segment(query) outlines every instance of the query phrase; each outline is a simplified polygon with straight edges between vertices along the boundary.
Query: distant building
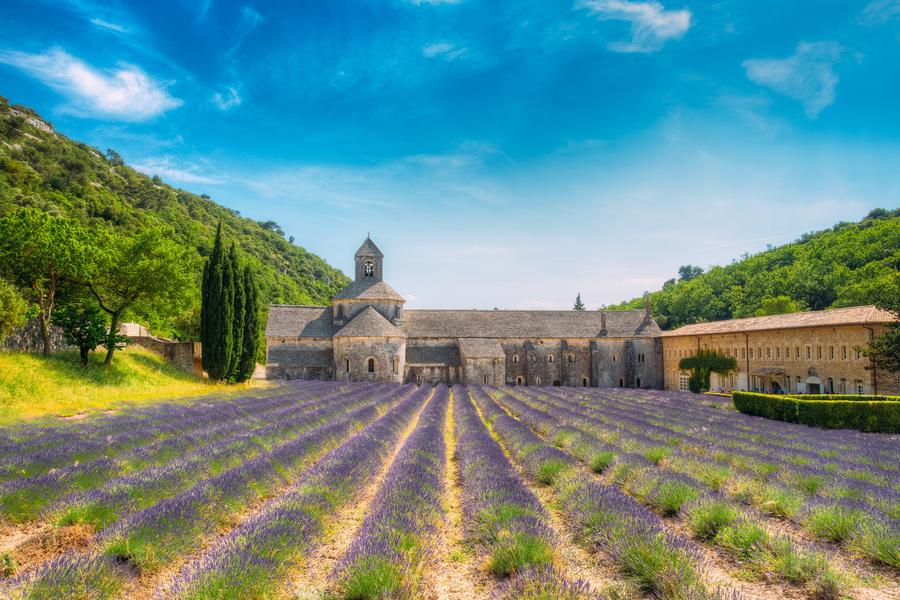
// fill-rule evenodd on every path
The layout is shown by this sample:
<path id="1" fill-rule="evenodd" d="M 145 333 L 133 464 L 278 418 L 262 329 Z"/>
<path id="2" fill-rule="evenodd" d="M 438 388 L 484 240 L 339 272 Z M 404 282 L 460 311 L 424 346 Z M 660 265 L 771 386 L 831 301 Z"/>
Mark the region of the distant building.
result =
<path id="1" fill-rule="evenodd" d="M 694 354 L 699 348 L 712 349 L 737 359 L 738 371 L 726 376 L 711 375 L 711 389 L 715 391 L 746 390 L 772 392 L 821 394 L 900 394 L 900 383 L 896 374 L 886 373 L 870 368 L 870 360 L 858 350 L 865 347 L 895 319 L 891 313 L 872 306 L 854 307 L 730 320 L 689 325 L 661 333 L 665 388 L 671 390 L 687 390 L 689 374 L 678 369 L 680 359 Z"/>
<path id="2" fill-rule="evenodd" d="M 472 384 L 662 388 L 662 373 L 660 331 L 648 309 L 627 311 L 405 310 L 405 299 L 383 280 L 383 254 L 371 239 L 366 239 L 355 255 L 355 279 L 334 298 L 331 307 L 271 305 L 266 330 L 268 378 Z"/>

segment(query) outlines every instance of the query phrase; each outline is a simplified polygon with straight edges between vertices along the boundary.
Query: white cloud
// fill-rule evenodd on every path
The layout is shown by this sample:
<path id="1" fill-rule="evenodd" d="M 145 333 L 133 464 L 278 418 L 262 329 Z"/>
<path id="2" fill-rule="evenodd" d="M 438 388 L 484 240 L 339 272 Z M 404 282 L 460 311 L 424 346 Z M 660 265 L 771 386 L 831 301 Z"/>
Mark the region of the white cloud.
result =
<path id="1" fill-rule="evenodd" d="M 454 4 L 458 4 L 463 0 L 407 0 L 408 3 L 416 5 L 433 5 Z"/>
<path id="2" fill-rule="evenodd" d="M 100 28 L 122 34 L 127 34 L 129 32 L 128 28 L 113 22 L 107 21 L 100 18 L 91 18 L 90 21 L 92 24 Z"/>
<path id="3" fill-rule="evenodd" d="M 196 165 L 179 163 L 170 157 L 151 157 L 132 165 L 135 169 L 148 175 L 157 175 L 165 180 L 186 183 L 213 185 L 223 183 L 223 179 L 203 174 Z"/>
<path id="4" fill-rule="evenodd" d="M 458 47 L 452 43 L 444 42 L 438 42 L 427 45 L 422 48 L 422 55 L 427 58 L 441 58 L 448 61 L 452 61 L 462 57 L 468 53 L 468 49 L 464 47 Z"/>
<path id="5" fill-rule="evenodd" d="M 799 44 L 793 55 L 784 59 L 747 59 L 743 63 L 748 78 L 756 83 L 770 88 L 803 104 L 806 114 L 811 118 L 816 118 L 820 112 L 834 102 L 836 87 L 839 79 L 834 70 L 834 66 L 840 58 L 841 46 L 835 42 L 824 41 L 811 43 L 804 42 Z"/>
<path id="6" fill-rule="evenodd" d="M 62 107 L 62 111 L 78 116 L 116 119 L 123 121 L 144 121 L 181 105 L 182 101 L 169 95 L 163 84 L 153 79 L 135 66 L 122 63 L 115 69 L 99 70 L 59 49 L 53 49 L 43 54 L 32 54 L 15 51 L 0 51 L 0 62 L 17 67 L 67 97 L 69 103 Z"/>
<path id="7" fill-rule="evenodd" d="M 864 24 L 871 25 L 880 25 L 895 19 L 900 19 L 900 0 L 874 0 L 865 6 L 861 14 L 860 19 Z"/>
<path id="8" fill-rule="evenodd" d="M 615 42 L 608 44 L 611 50 L 619 52 L 648 52 L 660 49 L 667 40 L 680 38 L 690 27 L 692 14 L 688 9 L 676 10 L 668 10 L 658 2 L 634 2 L 626 0 L 583 0 L 582 5 L 602 20 L 618 20 L 630 22 L 632 38 L 629 42 Z"/>
<path id="9" fill-rule="evenodd" d="M 226 111 L 238 106 L 243 102 L 236 88 L 228 86 L 224 92 L 217 92 L 213 94 L 212 101 L 221 110 Z"/>

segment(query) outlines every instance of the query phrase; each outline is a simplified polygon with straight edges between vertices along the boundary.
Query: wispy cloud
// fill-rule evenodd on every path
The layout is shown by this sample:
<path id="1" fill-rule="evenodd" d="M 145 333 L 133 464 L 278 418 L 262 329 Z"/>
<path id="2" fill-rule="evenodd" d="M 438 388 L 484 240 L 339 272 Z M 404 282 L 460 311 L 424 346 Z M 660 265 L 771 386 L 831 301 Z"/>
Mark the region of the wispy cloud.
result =
<path id="1" fill-rule="evenodd" d="M 626 0 L 583 0 L 582 5 L 598 18 L 602 20 L 618 20 L 630 22 L 632 39 L 627 42 L 613 42 L 607 45 L 612 50 L 618 52 L 650 52 L 661 49 L 666 41 L 679 38 L 690 28 L 692 14 L 688 9 L 676 10 L 668 10 L 658 2 L 634 2 Z"/>
<path id="2" fill-rule="evenodd" d="M 816 118 L 820 112 L 834 102 L 836 88 L 839 78 L 834 69 L 841 55 L 841 47 L 837 42 L 823 41 L 810 43 L 804 42 L 799 44 L 792 56 L 782 59 L 767 58 L 763 59 L 747 59 L 743 63 L 748 78 L 756 83 L 770 88 L 803 104 L 808 118 Z"/>
<path id="3" fill-rule="evenodd" d="M 860 16 L 860 21 L 865 24 L 870 25 L 881 25 L 893 20 L 900 19 L 900 0 L 871 0 L 864 8 Z"/>
<path id="4" fill-rule="evenodd" d="M 212 97 L 213 103 L 221 110 L 226 111 L 236 107 L 242 103 L 242 99 L 236 88 L 229 86 L 222 92 L 215 92 Z"/>
<path id="5" fill-rule="evenodd" d="M 99 18 L 91 18 L 90 21 L 92 24 L 102 29 L 103 29 L 122 34 L 129 34 L 129 29 L 122 25 L 115 23 Z"/>
<path id="6" fill-rule="evenodd" d="M 452 61 L 465 56 L 469 52 L 468 48 L 462 47 L 458 47 L 454 44 L 447 42 L 437 42 L 424 46 L 421 54 L 427 58 L 441 58 L 448 61 Z"/>
<path id="7" fill-rule="evenodd" d="M 420 5 L 436 5 L 455 4 L 459 4 L 464 0 L 406 0 L 409 4 Z"/>
<path id="8" fill-rule="evenodd" d="M 204 173 L 198 166 L 180 160 L 176 160 L 168 156 L 146 158 L 133 165 L 135 169 L 149 175 L 157 175 L 165 180 L 183 183 L 203 184 L 212 185 L 224 183 L 224 179 Z"/>
<path id="9" fill-rule="evenodd" d="M 165 84 L 154 79 L 135 66 L 121 63 L 114 69 L 100 70 L 59 49 L 53 49 L 41 55 L 15 51 L 0 51 L 0 62 L 20 69 L 57 91 L 68 99 L 68 103 L 61 107 L 61 111 L 78 116 L 110 118 L 123 121 L 145 121 L 181 105 L 182 101 L 168 94 Z"/>
<path id="10" fill-rule="evenodd" d="M 235 30 L 233 42 L 225 54 L 230 57 L 237 52 L 249 36 L 258 26 L 264 22 L 264 18 L 260 13 L 250 6 L 244 6 L 241 10 L 241 17 Z"/>

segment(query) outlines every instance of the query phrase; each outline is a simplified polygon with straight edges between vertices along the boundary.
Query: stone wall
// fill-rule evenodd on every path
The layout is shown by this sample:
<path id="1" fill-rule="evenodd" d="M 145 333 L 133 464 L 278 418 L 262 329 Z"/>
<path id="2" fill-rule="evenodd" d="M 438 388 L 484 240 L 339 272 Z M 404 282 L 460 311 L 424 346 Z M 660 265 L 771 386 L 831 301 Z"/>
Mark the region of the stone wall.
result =
<path id="1" fill-rule="evenodd" d="M 442 383 L 449 385 L 460 383 L 460 378 L 459 374 L 460 368 L 456 366 L 435 365 L 416 365 L 412 366 L 408 365 L 405 368 L 404 381 L 408 383 L 425 384 L 435 385 Z"/>
<path id="2" fill-rule="evenodd" d="M 202 375 L 201 356 L 201 344 L 197 342 L 181 342 L 150 336 L 129 337 L 131 345 L 140 346 L 160 355 L 168 362 L 177 368 L 183 371 Z"/>
<path id="3" fill-rule="evenodd" d="M 4 339 L 0 349 L 12 351 L 35 353 L 43 353 L 43 342 L 41 334 L 40 320 L 35 318 L 30 320 L 22 327 L 14 331 Z M 56 352 L 67 350 L 76 350 L 73 346 L 68 345 L 61 328 L 51 325 L 50 331 L 51 351 Z"/>
<path id="4" fill-rule="evenodd" d="M 334 341 L 334 355 L 337 366 L 336 378 L 341 381 L 373 381 L 402 383 L 405 369 L 406 338 L 365 337 L 336 337 Z M 374 362 L 373 372 L 369 370 L 370 360 Z"/>

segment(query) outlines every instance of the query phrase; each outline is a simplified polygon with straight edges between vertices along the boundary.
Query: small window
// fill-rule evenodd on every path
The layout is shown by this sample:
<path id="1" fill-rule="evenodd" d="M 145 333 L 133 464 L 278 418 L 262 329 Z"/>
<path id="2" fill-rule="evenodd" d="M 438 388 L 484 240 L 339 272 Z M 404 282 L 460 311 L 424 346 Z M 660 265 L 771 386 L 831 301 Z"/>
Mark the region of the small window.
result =
<path id="1" fill-rule="evenodd" d="M 487 385 L 488 381 L 488 377 L 487 376 L 483 376 L 483 384 L 486 385 Z"/>
<path id="2" fill-rule="evenodd" d="M 547 356 L 549 364 L 554 362 L 554 357 L 552 354 Z"/>
<path id="3" fill-rule="evenodd" d="M 516 385 L 522 385 L 523 383 L 523 377 L 519 376 L 517 377 L 516 378 Z"/>
<path id="4" fill-rule="evenodd" d="M 860 380 L 855 380 L 855 383 L 856 393 L 860 395 L 864 394 L 864 389 L 863 382 Z"/>
<path id="5" fill-rule="evenodd" d="M 514 354 L 513 357 L 513 361 L 514 363 L 518 363 L 519 361 L 519 356 L 516 354 Z"/>
<path id="6" fill-rule="evenodd" d="M 367 369 L 369 373 L 374 373 L 375 371 L 375 359 L 373 358 L 369 358 L 367 362 Z"/>
<path id="7" fill-rule="evenodd" d="M 833 378 L 829 377 L 826 381 L 826 385 L 827 393 L 832 394 L 834 394 L 834 382 Z"/>
<path id="8" fill-rule="evenodd" d="M 613 354 L 612 357 L 614 363 L 618 362 L 617 361 L 617 355 L 615 354 Z"/>
<path id="9" fill-rule="evenodd" d="M 366 261 L 364 267 L 364 275 L 367 277 L 374 277 L 374 263 L 371 261 Z"/>
<path id="10" fill-rule="evenodd" d="M 806 346 L 806 357 L 807 359 L 811 359 L 811 348 L 810 346 Z"/>
<path id="11" fill-rule="evenodd" d="M 847 391 L 847 382 L 845 378 L 841 378 L 840 381 L 840 387 L 839 389 L 840 393 L 845 394 Z"/>
<path id="12" fill-rule="evenodd" d="M 394 356 L 392 359 L 392 363 L 393 373 L 395 374 L 399 374 L 399 368 L 400 360 L 398 356 Z"/>
<path id="13" fill-rule="evenodd" d="M 583 378 L 582 381 L 582 386 L 584 387 L 588 387 L 588 380 L 587 378 Z"/>
<path id="14" fill-rule="evenodd" d="M 842 360 L 847 360 L 848 354 L 847 350 L 847 346 L 842 346 Z"/>
<path id="15" fill-rule="evenodd" d="M 624 387 L 624 379 L 620 378 L 619 381 L 619 388 Z"/>
<path id="16" fill-rule="evenodd" d="M 771 349 L 770 347 L 766 347 L 766 358 L 769 359 L 771 358 Z"/>
<path id="17" fill-rule="evenodd" d="M 640 378 L 636 378 L 636 387 L 639 388 L 641 387 L 641 380 Z"/>
<path id="18" fill-rule="evenodd" d="M 799 360 L 801 357 L 800 351 L 800 347 L 798 346 L 799 347 L 795 347 L 795 355 L 794 353 L 795 359 Z"/>
<path id="19" fill-rule="evenodd" d="M 542 384 L 542 378 L 539 376 L 535 378 L 535 384 L 539 386 L 543 385 Z"/>
<path id="20" fill-rule="evenodd" d="M 785 347 L 785 357 L 786 359 L 790 359 L 790 347 Z"/>
<path id="21" fill-rule="evenodd" d="M 567 358 L 568 362 L 570 363 L 574 363 L 576 362 L 576 358 L 575 355 L 570 353 Z"/>
<path id="22" fill-rule="evenodd" d="M 344 360 L 345 366 L 345 372 L 349 373 L 350 371 L 350 360 L 349 358 L 345 358 Z"/>
<path id="23" fill-rule="evenodd" d="M 749 358 L 753 359 L 754 355 L 754 352 L 752 348 L 749 351 Z"/>
<path id="24" fill-rule="evenodd" d="M 830 346 L 829 349 L 830 360 L 834 360 L 835 358 L 835 350 L 834 346 Z"/>
<path id="25" fill-rule="evenodd" d="M 776 358 L 779 358 L 780 360 L 780 347 L 776 347 Z"/>

